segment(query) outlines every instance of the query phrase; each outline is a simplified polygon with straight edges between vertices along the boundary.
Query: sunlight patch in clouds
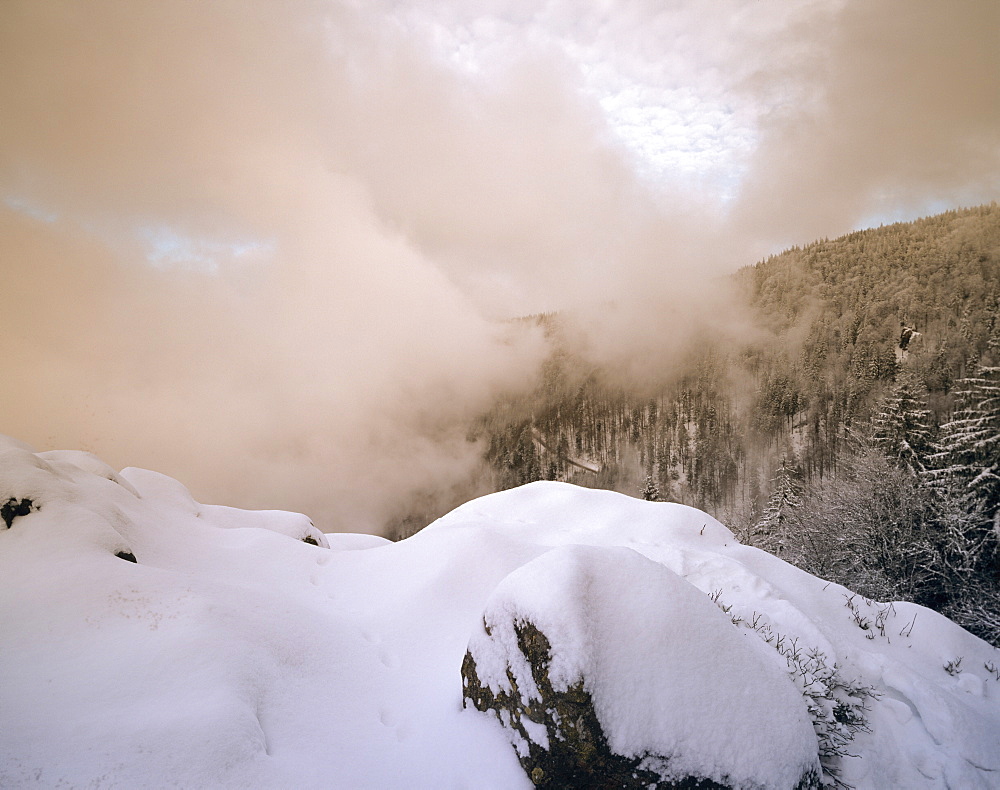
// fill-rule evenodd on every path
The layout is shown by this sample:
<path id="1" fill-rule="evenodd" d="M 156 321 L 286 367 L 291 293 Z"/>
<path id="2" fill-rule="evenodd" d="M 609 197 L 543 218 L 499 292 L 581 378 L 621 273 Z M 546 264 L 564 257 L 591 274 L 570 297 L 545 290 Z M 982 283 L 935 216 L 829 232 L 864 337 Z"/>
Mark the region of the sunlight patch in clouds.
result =
<path id="1" fill-rule="evenodd" d="M 740 179 L 756 141 L 755 131 L 740 123 L 733 110 L 713 104 L 688 89 L 667 89 L 630 86 L 620 91 L 600 98 L 600 102 L 616 135 L 637 157 L 639 171 L 651 178 L 694 178 L 706 180 L 719 191 L 724 200 L 736 198 Z"/>
<path id="2" fill-rule="evenodd" d="M 653 56 L 622 51 L 622 31 L 613 29 L 599 14 L 584 18 L 553 16 L 552 9 L 521 13 L 518 19 L 507 18 L 518 9 L 501 3 L 499 7 L 465 14 L 421 5 L 395 7 L 393 15 L 398 27 L 420 35 L 435 58 L 463 77 L 488 85 L 523 58 L 547 60 L 604 118 L 609 136 L 630 153 L 637 171 L 648 183 L 693 181 L 717 191 L 725 203 L 737 196 L 740 177 L 757 142 L 756 119 L 750 108 L 736 106 L 731 95 L 725 97 L 717 69 L 696 67 L 666 50 Z M 669 37 L 698 52 L 683 29 L 691 20 L 668 18 Z"/>

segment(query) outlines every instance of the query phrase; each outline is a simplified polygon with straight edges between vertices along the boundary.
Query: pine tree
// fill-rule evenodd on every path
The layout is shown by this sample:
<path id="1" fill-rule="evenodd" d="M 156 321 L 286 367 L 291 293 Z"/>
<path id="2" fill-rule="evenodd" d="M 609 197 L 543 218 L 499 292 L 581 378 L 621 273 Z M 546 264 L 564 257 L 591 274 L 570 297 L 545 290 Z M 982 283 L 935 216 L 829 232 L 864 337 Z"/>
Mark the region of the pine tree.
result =
<path id="1" fill-rule="evenodd" d="M 642 498 L 647 501 L 660 501 L 660 493 L 658 488 L 654 482 L 651 475 L 646 475 L 645 485 L 641 493 Z"/>
<path id="2" fill-rule="evenodd" d="M 956 486 L 971 513 L 973 507 L 979 508 L 1000 528 L 1000 515 L 1000 367 L 989 367 L 978 365 L 974 376 L 956 381 L 956 395 L 958 406 L 951 420 L 941 426 L 941 437 L 936 446 L 937 451 L 930 458 L 935 467 L 926 474 L 931 485 L 939 488 L 948 485 Z"/>
<path id="3" fill-rule="evenodd" d="M 872 439 L 874 445 L 896 464 L 917 475 L 925 469 L 925 461 L 931 450 L 930 412 L 926 407 L 927 389 L 912 373 L 903 373 L 890 392 L 881 402 L 872 423 L 873 432 Z"/>
<path id="4" fill-rule="evenodd" d="M 788 461 L 787 457 L 783 457 L 772 481 L 772 491 L 756 529 L 756 533 L 774 537 L 777 549 L 783 544 L 781 534 L 792 511 L 800 507 L 802 503 L 802 487 L 799 474 L 796 468 Z"/>

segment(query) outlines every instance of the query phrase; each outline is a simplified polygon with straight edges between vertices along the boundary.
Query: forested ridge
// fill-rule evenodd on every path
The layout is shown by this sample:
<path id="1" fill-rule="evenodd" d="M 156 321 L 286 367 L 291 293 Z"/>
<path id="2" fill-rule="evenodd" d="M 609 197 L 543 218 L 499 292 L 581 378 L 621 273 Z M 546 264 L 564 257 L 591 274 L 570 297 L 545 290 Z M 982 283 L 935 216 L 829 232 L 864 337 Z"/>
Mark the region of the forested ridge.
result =
<path id="1" fill-rule="evenodd" d="M 534 316 L 553 346 L 533 393 L 503 398 L 473 429 L 473 437 L 483 441 L 490 488 L 502 489 L 539 479 L 557 479 L 694 505 L 716 515 L 748 542 L 762 546 L 814 572 L 881 599 L 903 598 L 934 606 L 995 642 L 1000 638 L 995 522 L 1000 520 L 1000 208 L 996 203 L 863 231 L 791 249 L 735 273 L 736 290 L 760 331 L 749 340 L 705 341 L 691 349 L 681 370 L 664 371 L 660 386 L 634 386 L 576 356 L 560 315 Z"/>

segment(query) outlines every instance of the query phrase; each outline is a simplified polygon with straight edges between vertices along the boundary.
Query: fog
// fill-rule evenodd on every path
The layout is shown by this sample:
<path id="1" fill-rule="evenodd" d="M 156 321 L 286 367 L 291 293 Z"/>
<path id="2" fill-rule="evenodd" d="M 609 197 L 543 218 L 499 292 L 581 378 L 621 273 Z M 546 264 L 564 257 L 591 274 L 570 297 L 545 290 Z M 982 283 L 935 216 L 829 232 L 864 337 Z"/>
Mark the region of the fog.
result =
<path id="1" fill-rule="evenodd" d="M 116 466 L 140 465 L 176 476 L 204 501 L 304 511 L 324 530 L 377 530 L 414 492 L 443 491 L 468 479 L 480 449 L 466 441 L 467 423 L 499 394 L 528 386 L 545 349 L 541 336 L 510 317 L 555 309 L 575 317 L 582 346 L 598 360 L 630 360 L 662 375 L 691 335 L 746 329 L 724 293 L 727 273 L 786 246 L 877 222 L 993 199 L 1000 190 L 998 13 L 992 1 L 916 9 L 904 3 L 682 3 L 610 2 L 583 13 L 570 3 L 245 3 L 8 1 L 0 11 L 0 266 L 5 289 L 0 319 L 0 430 L 36 446 L 89 449 Z"/>

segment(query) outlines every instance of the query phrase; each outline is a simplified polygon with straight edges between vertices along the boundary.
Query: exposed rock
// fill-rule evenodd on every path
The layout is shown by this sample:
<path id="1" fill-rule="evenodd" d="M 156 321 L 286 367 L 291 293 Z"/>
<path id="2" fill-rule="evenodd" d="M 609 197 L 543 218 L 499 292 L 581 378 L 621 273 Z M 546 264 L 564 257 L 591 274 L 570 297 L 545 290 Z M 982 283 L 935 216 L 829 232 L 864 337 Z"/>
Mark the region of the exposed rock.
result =
<path id="1" fill-rule="evenodd" d="M 18 499 L 12 496 L 2 505 L 0 505 L 0 517 L 4 522 L 7 528 L 11 527 L 14 519 L 20 516 L 27 516 L 32 510 L 37 509 L 34 504 L 33 500 L 26 498 Z"/>
<path id="2" fill-rule="evenodd" d="M 694 777 L 667 779 L 651 767 L 658 764 L 662 768 L 670 761 L 661 757 L 627 758 L 614 753 L 610 748 L 595 711 L 592 699 L 581 680 L 562 691 L 555 691 L 548 676 L 551 653 L 549 639 L 530 622 L 516 624 L 517 644 L 530 665 L 532 677 L 541 695 L 541 700 L 530 700 L 519 689 L 513 673 L 507 672 L 511 690 L 494 692 L 480 681 L 472 653 L 466 652 L 462 667 L 464 695 L 480 712 L 493 711 L 507 726 L 518 734 L 517 753 L 522 766 L 536 787 L 557 790 L 571 787 L 616 790 L 659 788 L 681 788 L 695 790 L 713 790 L 727 787 L 710 780 Z"/>

